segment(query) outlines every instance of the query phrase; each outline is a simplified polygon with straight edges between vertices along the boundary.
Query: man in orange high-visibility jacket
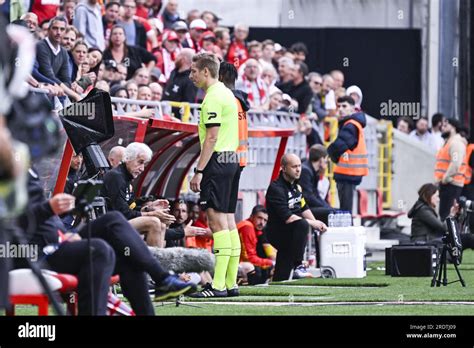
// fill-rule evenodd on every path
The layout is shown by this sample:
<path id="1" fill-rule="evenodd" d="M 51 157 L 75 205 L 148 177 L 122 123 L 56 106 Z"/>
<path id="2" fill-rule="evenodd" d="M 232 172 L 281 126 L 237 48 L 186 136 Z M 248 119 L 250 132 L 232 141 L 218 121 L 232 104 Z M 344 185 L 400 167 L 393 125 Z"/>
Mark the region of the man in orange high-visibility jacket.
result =
<path id="1" fill-rule="evenodd" d="M 439 215 L 442 221 L 449 215 L 451 207 L 461 194 L 465 182 L 466 166 L 466 141 L 459 133 L 462 127 L 458 120 L 448 119 L 446 123 L 442 125 L 442 136 L 446 140 L 443 146 L 438 152 L 436 158 L 436 162 L 434 174 L 436 183 L 439 183 L 439 194 L 440 198 Z"/>
<path id="2" fill-rule="evenodd" d="M 334 178 L 337 184 L 338 193 L 341 210 L 352 212 L 354 192 L 356 188 L 362 181 L 362 177 L 368 175 L 368 158 L 363 129 L 366 124 L 366 118 L 363 112 L 354 112 L 355 103 L 351 96 L 344 96 L 337 99 L 338 105 L 339 129 L 337 138 L 328 148 L 328 153 L 331 159 L 335 163 L 334 172 Z"/>

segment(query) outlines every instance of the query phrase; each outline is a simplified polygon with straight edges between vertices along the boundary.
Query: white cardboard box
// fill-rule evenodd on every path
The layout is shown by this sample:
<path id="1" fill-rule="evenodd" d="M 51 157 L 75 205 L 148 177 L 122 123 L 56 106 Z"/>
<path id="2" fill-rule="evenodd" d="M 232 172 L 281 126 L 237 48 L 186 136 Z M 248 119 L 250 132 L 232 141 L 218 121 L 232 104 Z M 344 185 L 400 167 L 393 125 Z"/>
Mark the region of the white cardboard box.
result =
<path id="1" fill-rule="evenodd" d="M 357 227 L 329 227 L 327 231 L 320 236 L 320 257 L 321 267 L 330 266 L 335 270 L 336 278 L 362 278 L 366 276 L 365 263 L 365 257 L 366 251 L 365 249 L 366 235 L 364 227 L 359 226 Z"/>

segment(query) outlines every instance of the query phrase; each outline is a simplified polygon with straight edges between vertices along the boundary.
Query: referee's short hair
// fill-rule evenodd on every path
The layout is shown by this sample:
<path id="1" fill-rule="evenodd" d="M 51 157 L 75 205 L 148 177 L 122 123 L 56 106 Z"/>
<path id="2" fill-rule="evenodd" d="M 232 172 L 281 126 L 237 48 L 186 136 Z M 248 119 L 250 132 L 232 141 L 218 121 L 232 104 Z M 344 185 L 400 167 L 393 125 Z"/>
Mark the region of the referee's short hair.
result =
<path id="1" fill-rule="evenodd" d="M 200 54 L 196 54 L 193 58 L 193 62 L 199 70 L 204 70 L 202 69 L 206 68 L 210 71 L 211 77 L 216 78 L 218 78 L 219 72 L 220 63 L 219 60 L 215 54 L 209 53 L 198 53 Z"/>

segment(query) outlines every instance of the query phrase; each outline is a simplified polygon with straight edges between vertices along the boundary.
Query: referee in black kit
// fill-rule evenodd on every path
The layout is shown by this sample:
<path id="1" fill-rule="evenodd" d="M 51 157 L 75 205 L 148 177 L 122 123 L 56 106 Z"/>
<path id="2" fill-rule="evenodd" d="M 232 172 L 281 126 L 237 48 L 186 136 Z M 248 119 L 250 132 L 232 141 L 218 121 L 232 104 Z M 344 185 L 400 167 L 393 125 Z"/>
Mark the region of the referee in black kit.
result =
<path id="1" fill-rule="evenodd" d="M 285 154 L 281 160 L 281 170 L 279 178 L 271 183 L 267 191 L 266 198 L 266 206 L 268 213 L 267 236 L 269 241 L 277 250 L 277 256 L 274 274 L 273 281 L 279 281 L 288 280 L 293 269 L 293 278 L 301 278 L 310 276 L 303 264 L 302 265 L 308 234 L 311 228 L 323 232 L 327 231 L 327 226 L 321 221 L 315 219 L 303 196 L 301 187 L 297 183 L 301 173 L 301 161 L 299 157 L 294 154 Z"/>

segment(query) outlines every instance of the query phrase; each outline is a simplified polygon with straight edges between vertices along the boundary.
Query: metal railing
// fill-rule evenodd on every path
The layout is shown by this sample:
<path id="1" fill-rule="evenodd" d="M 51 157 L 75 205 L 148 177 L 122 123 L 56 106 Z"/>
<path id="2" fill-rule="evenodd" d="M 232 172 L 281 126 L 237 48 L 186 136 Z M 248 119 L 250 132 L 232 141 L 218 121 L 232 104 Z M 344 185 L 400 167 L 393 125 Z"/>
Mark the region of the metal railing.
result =
<path id="1" fill-rule="evenodd" d="M 334 117 L 326 117 L 324 120 L 324 144 L 326 148 L 337 138 L 338 132 L 338 120 Z M 334 179 L 334 164 L 332 161 L 328 161 L 328 164 L 325 175 L 328 179 L 330 183 L 329 194 L 329 203 L 331 206 L 335 206 L 337 193 L 336 183 Z"/>
<path id="2" fill-rule="evenodd" d="M 389 209 L 392 204 L 392 161 L 393 139 L 393 126 L 392 122 L 383 120 L 379 122 L 380 139 L 378 147 L 378 164 L 379 168 L 378 179 L 378 186 L 383 196 L 383 209 Z"/>
<path id="3" fill-rule="evenodd" d="M 375 166 L 369 175 L 375 175 L 376 185 L 373 189 L 380 189 L 383 194 L 383 208 L 389 208 L 392 203 L 392 165 L 393 127 L 390 122 L 382 121 L 376 122 L 372 119 L 365 132 L 371 139 L 375 133 L 377 138 L 368 141 L 369 150 L 377 156 Z M 261 190 L 266 188 L 268 184 L 272 167 L 274 163 L 278 147 L 278 138 L 249 138 L 249 154 L 255 161 L 254 166 L 250 165 L 246 173 L 243 177 L 241 186 L 243 191 Z M 122 115 L 133 112 L 139 111 L 145 106 L 153 111 L 153 118 L 164 119 L 172 114 L 173 108 L 178 110 L 182 122 L 197 124 L 199 120 L 199 114 L 200 104 L 165 101 L 160 102 L 128 99 L 111 97 L 114 108 L 114 115 Z M 249 128 L 294 128 L 296 133 L 288 139 L 286 152 L 292 152 L 301 157 L 306 157 L 306 136 L 296 130 L 301 116 L 295 113 L 271 111 L 259 111 L 251 110 L 248 112 Z M 338 122 L 336 118 L 326 118 L 323 123 L 324 129 L 324 145 L 327 146 L 336 139 L 338 132 Z M 334 164 L 330 161 L 325 175 L 330 181 L 329 201 L 332 206 L 336 205 L 337 193 L 336 184 L 334 180 Z M 53 96 L 50 99 L 56 112 L 73 103 L 66 97 L 61 99 Z M 35 88 L 31 88 L 32 92 L 48 94 L 48 90 Z M 311 119 L 312 126 L 317 128 L 317 123 Z"/>

